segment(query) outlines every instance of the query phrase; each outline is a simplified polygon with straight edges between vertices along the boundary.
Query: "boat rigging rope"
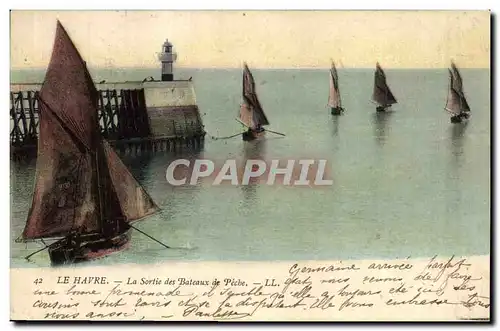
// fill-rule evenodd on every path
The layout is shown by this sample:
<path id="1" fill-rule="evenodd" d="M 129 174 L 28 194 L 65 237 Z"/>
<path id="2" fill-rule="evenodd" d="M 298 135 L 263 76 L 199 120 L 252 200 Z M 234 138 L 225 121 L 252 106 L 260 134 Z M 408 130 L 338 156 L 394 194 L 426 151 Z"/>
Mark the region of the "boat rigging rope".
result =
<path id="1" fill-rule="evenodd" d="M 207 132 L 205 133 L 213 140 L 224 140 L 233 138 L 240 135 L 244 133 L 245 132 L 242 132 L 229 136 L 220 137 L 214 136 Z M 268 129 L 264 130 L 281 136 L 285 136 L 285 134 L 274 131 Z"/>
<path id="2" fill-rule="evenodd" d="M 244 133 L 245 132 L 241 132 L 230 136 L 221 137 L 217 137 L 212 135 L 207 132 L 205 133 L 212 138 L 214 140 L 218 140 L 229 139 L 235 137 Z M 267 129 L 264 130 L 281 136 L 285 136 L 285 134 L 274 131 Z M 237 118 L 234 119 L 236 120 L 242 124 L 247 128 L 248 128 L 242 121 Z"/>
<path id="3" fill-rule="evenodd" d="M 211 137 L 212 140 L 222 140 L 229 139 L 240 135 L 244 132 L 242 132 L 229 136 L 220 137 L 214 136 L 207 132 L 206 134 Z"/>

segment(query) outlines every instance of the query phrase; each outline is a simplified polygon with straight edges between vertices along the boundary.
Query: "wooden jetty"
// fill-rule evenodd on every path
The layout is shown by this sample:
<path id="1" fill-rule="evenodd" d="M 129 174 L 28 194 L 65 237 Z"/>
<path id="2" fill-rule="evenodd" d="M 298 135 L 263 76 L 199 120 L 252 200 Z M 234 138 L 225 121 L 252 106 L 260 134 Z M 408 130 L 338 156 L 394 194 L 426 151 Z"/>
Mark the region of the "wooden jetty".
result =
<path id="1" fill-rule="evenodd" d="M 196 102 L 192 82 L 179 80 L 178 81 L 160 81 L 109 83 L 96 84 L 99 91 L 99 119 L 102 135 L 121 152 L 132 153 L 139 153 L 143 151 L 177 150 L 186 146 L 199 147 L 204 143 L 205 132 Z M 33 154 L 36 150 L 38 131 L 38 102 L 37 95 L 41 84 L 12 84 L 10 93 L 11 141 L 11 154 L 18 155 Z"/>

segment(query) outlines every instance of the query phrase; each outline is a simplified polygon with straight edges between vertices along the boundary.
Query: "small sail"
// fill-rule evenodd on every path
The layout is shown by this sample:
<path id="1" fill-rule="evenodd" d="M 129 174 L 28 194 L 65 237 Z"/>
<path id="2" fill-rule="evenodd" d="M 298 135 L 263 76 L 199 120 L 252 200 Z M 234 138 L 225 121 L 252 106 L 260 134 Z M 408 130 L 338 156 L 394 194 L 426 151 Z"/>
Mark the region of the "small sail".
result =
<path id="1" fill-rule="evenodd" d="M 100 229 L 100 201 L 95 153 L 93 151 L 97 148 L 99 133 L 97 123 L 97 94 L 84 62 L 61 24 L 58 21 L 53 51 L 43 84 L 39 92 L 39 135 L 34 194 L 26 225 L 22 237 L 28 239 L 63 236 L 73 229 L 78 229 L 82 232 L 92 232 Z"/>
<path id="2" fill-rule="evenodd" d="M 246 97 L 250 95 L 255 94 L 255 84 L 253 76 L 246 63 L 244 63 L 243 80 L 243 86 L 242 84 L 243 92 L 243 96 Z"/>
<path id="3" fill-rule="evenodd" d="M 336 69 L 334 63 L 332 63 L 332 67 L 330 70 L 330 89 L 329 93 L 328 106 L 332 107 L 333 108 L 341 107 L 341 101 L 339 88 L 338 83 L 338 77 Z"/>
<path id="4" fill-rule="evenodd" d="M 374 77 L 374 87 L 372 96 L 372 100 L 382 106 L 386 106 L 391 105 L 397 103 L 397 101 L 394 96 L 386 82 L 386 77 L 384 72 L 378 63 L 377 63 L 375 72 Z"/>
<path id="5" fill-rule="evenodd" d="M 461 113 L 461 98 L 460 96 L 453 87 L 454 83 L 454 79 L 452 71 L 449 70 L 450 80 L 449 86 L 449 90 L 447 100 L 445 107 L 445 110 L 455 115 L 457 115 Z"/>
<path id="6" fill-rule="evenodd" d="M 253 107 L 253 115 L 254 123 L 257 125 L 263 126 L 268 125 L 270 124 L 264 112 L 259 103 L 259 106 L 257 107 Z"/>
<path id="7" fill-rule="evenodd" d="M 450 78 L 450 89 L 454 89 L 454 92 L 448 92 L 456 94 L 458 101 L 460 112 L 470 112 L 470 108 L 466 99 L 465 95 L 463 91 L 463 83 L 461 75 L 457 67 L 453 61 L 451 64 L 451 70 L 449 70 Z"/>
<path id="8" fill-rule="evenodd" d="M 255 84 L 253 76 L 248 67 L 246 63 L 244 64 L 243 83 L 243 100 L 251 111 L 256 114 L 251 116 L 254 118 L 254 124 L 263 126 L 265 125 L 269 125 L 269 122 L 266 116 L 258 98 L 256 93 Z"/>
<path id="9" fill-rule="evenodd" d="M 125 221 L 129 222 L 133 222 L 155 213 L 160 210 L 159 209 L 152 199 L 132 175 L 107 141 L 103 140 L 104 151 L 109 171 L 110 180 L 117 198 L 120 210 L 115 212 L 117 215 L 122 215 Z"/>
<path id="10" fill-rule="evenodd" d="M 463 94 L 463 84 L 461 75 L 457 67 L 454 62 L 451 63 L 453 78 L 453 87 L 457 93 L 462 94 Z"/>
<path id="11" fill-rule="evenodd" d="M 453 87 L 458 94 L 460 95 L 461 111 L 464 112 L 470 112 L 470 108 L 466 99 L 465 94 L 463 90 L 463 83 L 461 75 L 456 65 L 452 61 L 451 65 L 453 72 Z"/>
<path id="12" fill-rule="evenodd" d="M 466 99 L 464 95 L 463 94 L 460 96 L 461 104 L 461 111 L 464 112 L 470 112 L 470 108 Z"/>
<path id="13" fill-rule="evenodd" d="M 334 80 L 337 84 L 338 80 L 338 75 L 335 64 L 333 63 L 335 62 L 332 62 L 332 66 L 331 71 L 333 74 Z M 338 89 L 338 86 L 335 87 Z"/>
<path id="14" fill-rule="evenodd" d="M 253 114 L 254 114 L 245 102 L 244 101 L 241 105 L 240 110 L 240 119 L 246 126 L 250 128 L 254 128 L 255 126 L 255 124 L 253 118 Z"/>

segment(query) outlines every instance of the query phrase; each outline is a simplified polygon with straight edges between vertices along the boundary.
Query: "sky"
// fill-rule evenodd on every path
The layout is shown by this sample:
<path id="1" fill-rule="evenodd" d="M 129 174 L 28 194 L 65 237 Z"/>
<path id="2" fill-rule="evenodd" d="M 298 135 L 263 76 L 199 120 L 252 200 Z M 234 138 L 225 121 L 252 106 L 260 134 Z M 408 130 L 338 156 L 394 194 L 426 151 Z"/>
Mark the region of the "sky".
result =
<path id="1" fill-rule="evenodd" d="M 486 11 L 11 11 L 11 23 L 10 60 L 12 69 L 44 68 L 48 64 L 51 54 L 57 19 L 61 22 L 84 58 L 91 67 L 159 67 L 158 55 L 166 38 L 171 41 L 178 56 L 174 66 L 194 68 L 240 68 L 244 61 L 254 68 L 326 68 L 334 60 L 340 67 L 353 68 L 373 68 L 377 60 L 385 68 L 445 68 L 454 60 L 461 68 L 490 68 L 490 12 Z"/>

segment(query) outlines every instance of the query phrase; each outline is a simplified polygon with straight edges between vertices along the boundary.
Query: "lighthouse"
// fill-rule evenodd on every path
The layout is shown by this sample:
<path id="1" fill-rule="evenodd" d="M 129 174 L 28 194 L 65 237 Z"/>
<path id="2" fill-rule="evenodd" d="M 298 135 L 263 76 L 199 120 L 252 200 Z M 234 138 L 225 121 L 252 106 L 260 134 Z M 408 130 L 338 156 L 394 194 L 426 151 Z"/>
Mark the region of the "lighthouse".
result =
<path id="1" fill-rule="evenodd" d="M 173 45 L 167 40 L 163 44 L 162 51 L 159 55 L 159 59 L 162 63 L 161 78 L 162 81 L 173 81 L 173 62 L 177 59 L 177 54 L 172 52 Z"/>

